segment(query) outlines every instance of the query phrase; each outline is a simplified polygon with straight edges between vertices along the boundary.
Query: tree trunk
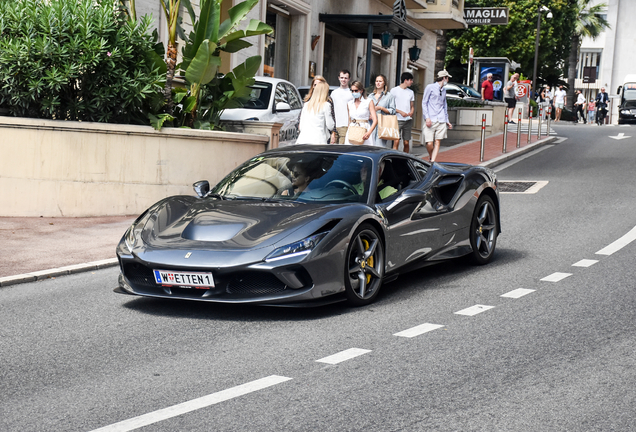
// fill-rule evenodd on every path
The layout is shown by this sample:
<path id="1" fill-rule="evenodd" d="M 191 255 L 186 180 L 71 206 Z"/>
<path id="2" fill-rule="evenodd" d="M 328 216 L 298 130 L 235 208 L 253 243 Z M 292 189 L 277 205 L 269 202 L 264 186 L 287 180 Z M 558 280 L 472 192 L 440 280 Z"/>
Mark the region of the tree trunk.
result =
<path id="1" fill-rule="evenodd" d="M 445 64 L 445 59 L 447 48 L 447 38 L 444 30 L 439 30 L 437 35 L 436 44 L 435 66 L 434 69 L 434 80 L 437 75 L 439 71 L 444 70 Z"/>
<path id="2" fill-rule="evenodd" d="M 166 82 L 164 90 L 164 95 L 166 102 L 166 110 L 168 114 L 173 115 L 173 109 L 172 88 L 172 84 L 174 77 L 176 65 L 177 55 L 177 48 L 175 45 L 169 44 L 167 50 L 167 57 L 166 61 L 167 67 L 167 71 Z"/>
<path id="3" fill-rule="evenodd" d="M 575 99 L 574 95 L 575 89 L 576 75 L 578 58 L 580 41 L 580 34 L 575 34 L 572 38 L 571 50 L 570 50 L 568 70 L 568 78 L 567 101 L 567 108 L 573 112 Z"/>

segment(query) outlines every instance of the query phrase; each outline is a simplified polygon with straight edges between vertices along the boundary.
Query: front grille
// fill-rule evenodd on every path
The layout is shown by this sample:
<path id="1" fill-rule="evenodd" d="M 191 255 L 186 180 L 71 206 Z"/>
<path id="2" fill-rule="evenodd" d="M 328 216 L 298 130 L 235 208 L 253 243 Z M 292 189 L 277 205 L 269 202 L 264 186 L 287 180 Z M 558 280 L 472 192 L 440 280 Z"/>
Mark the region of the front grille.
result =
<path id="1" fill-rule="evenodd" d="M 272 295 L 284 292 L 286 288 L 285 284 L 272 274 L 264 273 L 247 272 L 239 276 L 234 277 L 228 284 L 226 292 L 234 296 L 243 296 L 247 297 Z"/>
<path id="2" fill-rule="evenodd" d="M 547 181 L 501 181 L 501 179 L 498 183 L 499 193 L 521 193 L 530 194 L 535 193 L 548 183 Z"/>
<path id="3" fill-rule="evenodd" d="M 124 274 L 132 284 L 140 286 L 151 287 L 157 287 L 152 270 L 145 266 L 137 263 L 130 263 L 124 265 Z"/>

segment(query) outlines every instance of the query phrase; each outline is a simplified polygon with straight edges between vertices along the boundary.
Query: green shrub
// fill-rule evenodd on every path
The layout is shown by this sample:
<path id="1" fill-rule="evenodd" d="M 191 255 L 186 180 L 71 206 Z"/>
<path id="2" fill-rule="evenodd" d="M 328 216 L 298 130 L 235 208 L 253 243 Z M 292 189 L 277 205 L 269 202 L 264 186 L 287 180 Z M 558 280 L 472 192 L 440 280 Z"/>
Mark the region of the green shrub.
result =
<path id="1" fill-rule="evenodd" d="M 119 0 L 0 0 L 0 105 L 8 109 L 10 114 L 16 116 L 54 119 L 147 124 L 147 110 L 158 110 L 163 102 L 160 94 L 165 78 L 165 66 L 158 62 L 155 53 L 157 35 L 148 33 L 152 21 L 149 16 L 137 21 L 129 21 L 119 8 Z"/>
<path id="2" fill-rule="evenodd" d="M 474 101 L 469 101 L 462 99 L 451 98 L 447 98 L 447 106 L 448 108 L 457 107 L 481 107 L 485 106 L 485 104 L 480 102 Z"/>

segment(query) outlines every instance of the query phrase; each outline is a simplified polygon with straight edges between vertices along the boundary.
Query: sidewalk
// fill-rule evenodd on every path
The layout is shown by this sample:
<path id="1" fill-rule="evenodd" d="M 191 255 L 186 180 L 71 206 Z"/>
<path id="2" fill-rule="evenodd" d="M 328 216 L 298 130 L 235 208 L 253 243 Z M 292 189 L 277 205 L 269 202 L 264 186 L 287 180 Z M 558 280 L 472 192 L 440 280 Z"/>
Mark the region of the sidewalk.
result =
<path id="1" fill-rule="evenodd" d="M 114 248 L 137 215 L 126 216 L 71 218 L 0 217 L 0 287 L 108 267 L 117 265 Z M 484 161 L 480 163 L 480 141 L 468 142 L 449 147 L 441 147 L 437 162 L 455 162 L 492 167 L 528 152 L 555 139 L 554 135 L 537 140 L 536 131 L 536 122 L 534 122 L 531 144 L 528 143 L 527 132 L 520 134 L 520 148 L 516 148 L 517 136 L 517 127 L 513 124 L 508 134 L 507 153 L 502 153 L 503 133 L 486 138 L 485 142 Z M 428 155 L 425 146 L 414 146 L 410 151 L 428 161 Z M 523 130 L 527 130 L 526 122 Z"/>

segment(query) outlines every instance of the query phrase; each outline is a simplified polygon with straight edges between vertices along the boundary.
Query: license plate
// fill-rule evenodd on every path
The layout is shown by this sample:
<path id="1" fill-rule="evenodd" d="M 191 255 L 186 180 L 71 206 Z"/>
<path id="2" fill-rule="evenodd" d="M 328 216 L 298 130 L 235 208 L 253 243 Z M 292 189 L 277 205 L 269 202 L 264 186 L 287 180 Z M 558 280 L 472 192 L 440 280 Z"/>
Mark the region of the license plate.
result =
<path id="1" fill-rule="evenodd" d="M 200 272 L 183 272 L 160 270 L 154 270 L 155 279 L 157 284 L 162 285 L 174 286 L 193 287 L 215 287 L 212 273 Z"/>

